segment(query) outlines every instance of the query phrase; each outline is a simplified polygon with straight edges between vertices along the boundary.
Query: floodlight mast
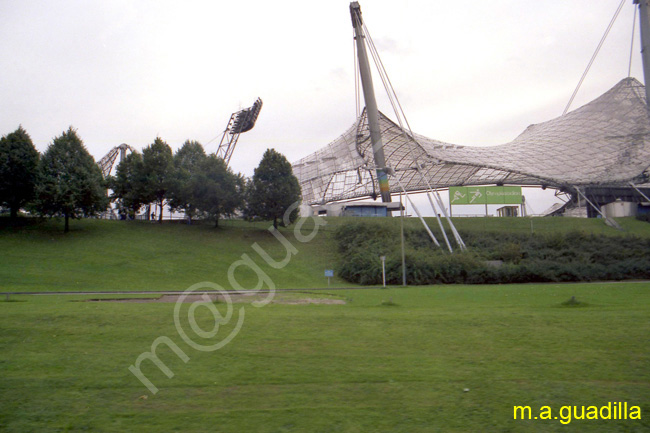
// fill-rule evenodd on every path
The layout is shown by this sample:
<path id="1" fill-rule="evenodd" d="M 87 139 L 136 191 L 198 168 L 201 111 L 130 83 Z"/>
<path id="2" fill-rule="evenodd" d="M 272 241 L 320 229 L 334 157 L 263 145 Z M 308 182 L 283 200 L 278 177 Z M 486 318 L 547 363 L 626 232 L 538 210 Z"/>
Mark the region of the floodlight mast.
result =
<path id="1" fill-rule="evenodd" d="M 224 132 L 217 150 L 216 155 L 224 160 L 227 166 L 228 165 L 236 146 L 240 134 L 251 130 L 254 126 L 262 107 L 262 101 L 259 97 L 251 107 L 232 113 L 231 117 Z"/>
<path id="2" fill-rule="evenodd" d="M 135 149 L 134 148 L 125 143 L 120 144 L 120 145 L 113 148 L 97 163 L 101 169 L 103 177 L 106 178 L 109 176 L 117 159 L 119 154 L 119 162 L 122 162 L 126 156 L 126 151 L 128 150 L 134 153 Z"/>
<path id="3" fill-rule="evenodd" d="M 383 202 L 391 202 L 390 187 L 389 188 L 388 176 L 384 168 L 386 166 L 381 131 L 379 125 L 379 114 L 374 92 L 371 72 L 365 44 L 365 35 L 363 29 L 363 24 L 359 2 L 350 2 L 350 10 L 355 36 L 360 74 L 361 78 L 372 146 L 378 180 L 382 199 Z"/>

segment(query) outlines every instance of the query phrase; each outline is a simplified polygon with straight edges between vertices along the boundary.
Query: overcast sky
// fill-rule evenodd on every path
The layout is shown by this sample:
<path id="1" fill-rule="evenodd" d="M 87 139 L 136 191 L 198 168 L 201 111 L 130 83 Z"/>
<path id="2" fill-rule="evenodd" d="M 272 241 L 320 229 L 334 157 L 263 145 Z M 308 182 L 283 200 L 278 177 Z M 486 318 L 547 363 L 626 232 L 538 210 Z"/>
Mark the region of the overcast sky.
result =
<path id="1" fill-rule="evenodd" d="M 274 147 L 294 162 L 334 140 L 355 122 L 353 43 L 348 0 L 310 1 L 182 1 L 0 0 L 0 135 L 8 134 L 22 124 L 42 153 L 53 139 L 72 124 L 96 160 L 122 142 L 140 149 L 160 136 L 176 151 L 187 138 L 201 141 L 209 152 L 214 152 L 231 113 L 251 105 L 258 96 L 265 102 L 255 129 L 242 135 L 231 162 L 234 170 L 250 176 L 266 148 Z M 360 2 L 364 18 L 414 131 L 429 137 L 458 144 L 490 145 L 511 141 L 530 124 L 542 122 L 560 115 L 617 7 L 618 0 L 548 0 L 544 1 L 496 0 L 486 2 L 365 0 Z M 627 76 L 634 7 L 628 0 L 572 109 L 592 100 Z M 631 75 L 643 81 L 637 35 Z M 394 118 L 379 88 L 380 110 Z"/>

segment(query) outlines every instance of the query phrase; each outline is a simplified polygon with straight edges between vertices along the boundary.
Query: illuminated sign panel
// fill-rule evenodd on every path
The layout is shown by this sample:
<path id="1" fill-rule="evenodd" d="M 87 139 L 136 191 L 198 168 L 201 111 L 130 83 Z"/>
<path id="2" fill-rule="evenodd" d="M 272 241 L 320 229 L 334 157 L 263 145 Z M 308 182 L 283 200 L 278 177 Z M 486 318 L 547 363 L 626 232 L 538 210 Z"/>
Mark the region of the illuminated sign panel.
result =
<path id="1" fill-rule="evenodd" d="M 522 203 L 522 191 L 520 186 L 491 186 L 487 187 L 449 187 L 449 201 L 451 205 L 489 204 L 509 204 L 514 205 Z"/>

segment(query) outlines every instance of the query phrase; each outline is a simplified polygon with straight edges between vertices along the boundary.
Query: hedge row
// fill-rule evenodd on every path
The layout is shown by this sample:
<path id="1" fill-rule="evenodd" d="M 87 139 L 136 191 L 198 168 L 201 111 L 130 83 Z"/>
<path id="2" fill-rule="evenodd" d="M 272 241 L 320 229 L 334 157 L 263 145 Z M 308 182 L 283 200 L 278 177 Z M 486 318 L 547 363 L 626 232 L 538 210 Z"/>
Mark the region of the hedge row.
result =
<path id="1" fill-rule="evenodd" d="M 577 232 L 563 235 L 529 235 L 505 233 L 460 233 L 468 247 L 467 251 L 450 254 L 434 246 L 423 229 L 406 229 L 405 234 L 405 257 L 407 272 L 407 283 L 417 285 L 446 283 L 515 283 L 538 282 L 570 282 L 604 280 L 643 279 L 650 278 L 650 240 L 636 237 L 615 237 L 585 234 Z M 363 221 L 339 227 L 335 234 L 341 258 L 338 268 L 338 274 L 347 281 L 365 285 L 382 284 L 380 255 L 386 256 L 386 275 L 388 284 L 402 284 L 402 261 L 399 228 Z"/>

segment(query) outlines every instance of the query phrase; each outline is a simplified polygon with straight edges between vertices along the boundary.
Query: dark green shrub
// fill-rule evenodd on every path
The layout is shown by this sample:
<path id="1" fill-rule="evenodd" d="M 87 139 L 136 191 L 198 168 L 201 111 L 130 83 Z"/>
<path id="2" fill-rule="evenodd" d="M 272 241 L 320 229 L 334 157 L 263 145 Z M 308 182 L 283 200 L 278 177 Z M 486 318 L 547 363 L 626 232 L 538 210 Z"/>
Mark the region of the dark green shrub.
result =
<path id="1" fill-rule="evenodd" d="M 523 252 L 520 244 L 513 242 L 509 242 L 500 247 L 498 259 L 507 262 L 517 264 L 527 255 Z"/>
<path id="2" fill-rule="evenodd" d="M 469 251 L 451 254 L 433 245 L 424 229 L 405 228 L 407 284 L 492 283 L 562 282 L 650 278 L 650 240 L 633 237 L 610 237 L 575 232 L 562 235 L 535 235 L 516 233 L 461 233 Z M 341 257 L 338 274 L 348 281 L 361 284 L 382 284 L 380 255 L 386 255 L 386 275 L 388 284 L 402 284 L 402 268 L 399 227 L 380 222 L 360 220 L 351 224 L 339 227 L 335 233 Z M 499 268 L 486 265 L 486 260 L 500 260 L 504 262 Z"/>
<path id="3" fill-rule="evenodd" d="M 650 213 L 645 213 L 647 214 L 638 214 L 636 217 L 637 220 L 646 222 L 650 222 Z"/>

